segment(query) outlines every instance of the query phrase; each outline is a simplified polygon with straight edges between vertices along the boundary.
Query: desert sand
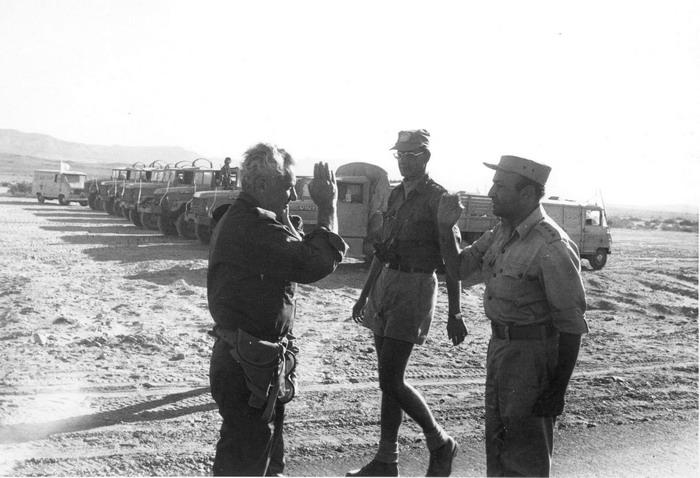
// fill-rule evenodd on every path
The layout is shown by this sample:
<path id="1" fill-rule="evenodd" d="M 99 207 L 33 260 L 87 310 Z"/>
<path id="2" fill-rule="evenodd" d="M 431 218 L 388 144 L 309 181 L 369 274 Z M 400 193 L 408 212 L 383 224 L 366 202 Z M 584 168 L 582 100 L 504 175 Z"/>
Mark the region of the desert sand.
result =
<path id="1" fill-rule="evenodd" d="M 39 204 L 33 198 L 0 197 L 0 461 L 0 475 L 209 475 L 220 421 L 208 391 L 208 361 L 213 340 L 207 333 L 213 325 L 206 304 L 207 246 L 139 229 L 123 219 L 76 205 Z M 690 451 L 697 448 L 698 388 L 698 233 L 613 229 L 613 251 L 604 270 L 594 271 L 583 261 L 589 328 L 569 391 L 566 411 L 558 422 L 554 473 L 562 476 L 608 474 L 627 476 L 637 471 L 615 460 L 615 450 L 626 440 L 639 446 L 635 454 L 652 462 L 668 458 L 682 468 L 659 470 L 681 474 L 697 472 L 697 454 L 663 455 L 655 443 L 679 441 Z M 300 392 L 288 406 L 286 433 L 289 475 L 306 476 L 343 474 L 347 466 L 359 466 L 372 452 L 378 440 L 378 399 L 374 351 L 370 332 L 348 319 L 367 272 L 365 264 L 349 261 L 327 278 L 313 285 L 299 285 L 295 333 L 301 350 L 299 358 Z M 482 285 L 463 290 L 462 303 L 470 334 L 463 344 L 454 348 L 445 337 L 446 299 L 443 282 L 429 341 L 414 352 L 408 371 L 409 380 L 423 392 L 440 422 L 464 445 L 453 475 L 482 475 L 483 399 L 484 366 L 489 327 L 481 306 Z M 420 430 L 407 418 L 399 436 L 405 474 L 423 474 L 427 455 Z M 602 450 L 607 450 L 607 461 L 597 462 Z M 579 468 L 567 467 L 566 457 Z"/>

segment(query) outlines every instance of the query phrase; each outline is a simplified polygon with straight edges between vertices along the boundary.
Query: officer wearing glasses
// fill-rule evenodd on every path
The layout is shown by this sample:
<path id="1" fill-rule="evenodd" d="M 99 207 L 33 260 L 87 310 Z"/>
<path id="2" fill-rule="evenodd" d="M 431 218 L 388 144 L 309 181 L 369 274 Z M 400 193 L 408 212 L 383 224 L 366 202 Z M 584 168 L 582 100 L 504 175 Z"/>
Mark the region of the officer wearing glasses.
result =
<path id="1" fill-rule="evenodd" d="M 373 331 L 378 360 L 379 383 L 382 391 L 381 406 L 381 430 L 378 450 L 373 460 L 362 468 L 349 472 L 347 476 L 398 476 L 398 431 L 405 411 L 423 429 L 430 454 L 427 476 L 448 476 L 451 472 L 452 462 L 457 450 L 457 444 L 436 421 L 423 397 L 403 377 L 414 345 L 423 344 L 428 336 L 437 296 L 437 283 L 436 270 L 443 265 L 442 243 L 452 244 L 459 239 L 459 231 L 456 226 L 440 237 L 437 219 L 438 205 L 446 190 L 426 175 L 426 167 L 431 155 L 429 148 L 429 133 L 424 129 L 400 132 L 396 143 L 393 148 L 403 180 L 391 193 L 384 219 L 381 243 L 375 245 L 375 255 L 367 279 L 352 312 L 352 319 Z M 455 346 L 463 341 L 467 332 L 460 313 L 460 284 L 457 275 L 448 275 L 446 279 L 449 305 L 447 325 L 448 336 Z"/>

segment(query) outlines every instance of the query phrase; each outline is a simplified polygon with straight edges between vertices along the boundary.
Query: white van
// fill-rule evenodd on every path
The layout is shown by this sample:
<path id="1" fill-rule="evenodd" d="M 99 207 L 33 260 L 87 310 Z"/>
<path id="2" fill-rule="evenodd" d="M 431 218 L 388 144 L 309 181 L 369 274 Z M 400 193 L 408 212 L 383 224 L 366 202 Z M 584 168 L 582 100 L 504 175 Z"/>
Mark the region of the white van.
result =
<path id="1" fill-rule="evenodd" d="M 88 202 L 85 186 L 86 174 L 81 172 L 73 171 L 47 170 L 35 170 L 33 180 L 33 192 L 36 196 L 39 203 L 44 203 L 45 199 L 52 200 L 57 199 L 60 205 L 68 205 L 71 201 L 79 202 L 81 206 L 86 206 Z"/>

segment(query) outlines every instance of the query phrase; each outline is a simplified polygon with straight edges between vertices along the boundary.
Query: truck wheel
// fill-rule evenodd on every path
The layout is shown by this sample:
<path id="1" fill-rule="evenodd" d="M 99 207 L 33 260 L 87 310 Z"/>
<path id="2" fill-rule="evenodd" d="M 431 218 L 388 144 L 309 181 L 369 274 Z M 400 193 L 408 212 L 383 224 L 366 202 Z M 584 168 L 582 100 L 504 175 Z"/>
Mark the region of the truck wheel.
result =
<path id="1" fill-rule="evenodd" d="M 37 193 L 37 199 L 40 204 L 44 204 L 45 200 L 44 196 L 40 193 Z"/>
<path id="2" fill-rule="evenodd" d="M 158 229 L 163 235 L 170 236 L 177 236 L 177 230 L 173 222 L 172 222 L 166 215 L 162 214 L 157 216 L 157 223 Z"/>
<path id="3" fill-rule="evenodd" d="M 70 203 L 70 201 L 66 201 L 64 195 L 63 196 L 62 194 L 58 196 L 58 201 L 60 205 L 69 205 Z"/>
<path id="4" fill-rule="evenodd" d="M 131 222 L 136 226 L 142 228 L 144 227 L 139 215 L 135 209 L 129 209 L 128 212 L 128 217 Z"/>
<path id="5" fill-rule="evenodd" d="M 151 230 L 158 230 L 158 224 L 157 219 L 152 213 L 148 213 L 140 212 L 139 217 L 141 222 L 144 227 Z"/>
<path id="6" fill-rule="evenodd" d="M 80 201 L 79 204 L 84 207 L 87 206 L 88 206 L 88 201 Z"/>
<path id="7" fill-rule="evenodd" d="M 183 211 L 178 217 L 175 223 L 176 230 L 179 236 L 185 239 L 196 239 L 193 221 L 188 221 L 185 217 L 185 212 Z"/>
<path id="8" fill-rule="evenodd" d="M 607 252 L 605 249 L 599 248 L 593 256 L 589 256 L 588 259 L 589 263 L 594 270 L 598 270 L 602 269 L 605 265 L 607 261 Z"/>
<path id="9" fill-rule="evenodd" d="M 195 234 L 200 243 L 204 245 L 209 245 L 211 238 L 211 230 L 210 226 L 205 224 L 195 223 Z"/>

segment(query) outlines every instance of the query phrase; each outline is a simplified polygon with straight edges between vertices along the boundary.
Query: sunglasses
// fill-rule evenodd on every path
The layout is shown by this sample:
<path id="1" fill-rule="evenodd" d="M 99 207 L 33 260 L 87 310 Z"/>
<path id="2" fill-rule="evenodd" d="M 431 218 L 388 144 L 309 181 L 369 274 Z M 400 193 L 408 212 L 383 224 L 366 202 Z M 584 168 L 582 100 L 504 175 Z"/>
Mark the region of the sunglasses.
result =
<path id="1" fill-rule="evenodd" d="M 394 152 L 394 157 L 397 159 L 415 159 L 423 155 L 423 151 L 415 152 L 400 152 L 396 151 L 398 152 Z"/>

